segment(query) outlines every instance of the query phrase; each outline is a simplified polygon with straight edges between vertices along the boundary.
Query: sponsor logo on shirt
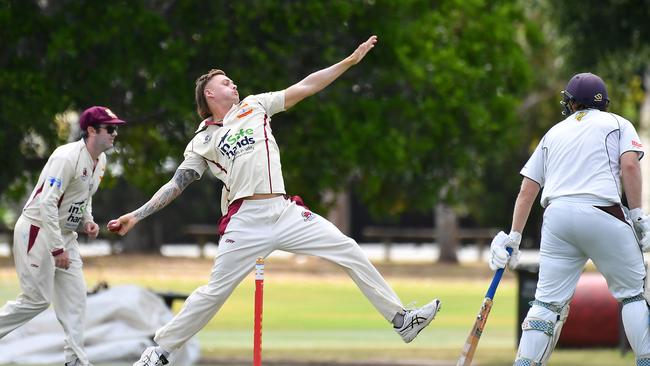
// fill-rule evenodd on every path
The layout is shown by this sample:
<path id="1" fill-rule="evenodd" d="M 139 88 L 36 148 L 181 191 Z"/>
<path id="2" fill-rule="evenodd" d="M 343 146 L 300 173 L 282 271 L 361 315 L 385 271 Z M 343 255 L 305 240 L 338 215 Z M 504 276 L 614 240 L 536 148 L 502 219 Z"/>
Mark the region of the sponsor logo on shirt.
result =
<path id="1" fill-rule="evenodd" d="M 232 130 L 228 130 L 220 140 L 217 146 L 217 150 L 224 156 L 230 159 L 234 159 L 238 156 L 242 154 L 253 150 L 255 141 L 253 137 L 253 129 L 250 128 L 246 129 L 240 129 L 237 133 L 231 134 Z"/>
<path id="2" fill-rule="evenodd" d="M 233 244 L 236 242 L 232 239 L 227 239 L 226 238 L 225 243 L 231 244 Z"/>
<path id="3" fill-rule="evenodd" d="M 575 117 L 577 119 L 575 120 L 581 121 L 582 117 L 583 119 L 587 114 L 587 112 L 581 111 L 583 112 L 578 112 Z"/>
<path id="4" fill-rule="evenodd" d="M 81 201 L 72 203 L 69 208 L 68 211 L 69 216 L 67 218 L 65 223 L 65 227 L 71 230 L 75 230 L 80 222 L 86 207 L 86 201 L 85 200 Z"/>
<path id="5" fill-rule="evenodd" d="M 88 177 L 88 173 L 87 168 L 84 167 L 82 173 L 81 177 L 80 177 L 82 181 L 86 181 Z"/>
<path id="6" fill-rule="evenodd" d="M 235 117 L 239 118 L 242 118 L 252 113 L 253 109 L 246 103 L 244 103 L 241 108 L 238 115 Z"/>
<path id="7" fill-rule="evenodd" d="M 47 180 L 50 187 L 56 186 L 57 188 L 61 188 L 62 186 L 62 182 L 61 178 L 50 176 Z"/>
<path id="8" fill-rule="evenodd" d="M 637 148 L 641 148 L 643 147 L 642 143 L 639 142 L 635 140 L 632 140 L 631 142 L 632 146 Z"/>
<path id="9" fill-rule="evenodd" d="M 312 212 L 308 211 L 303 211 L 301 215 L 303 218 L 303 219 L 305 222 L 313 220 L 315 216 L 314 216 Z"/>

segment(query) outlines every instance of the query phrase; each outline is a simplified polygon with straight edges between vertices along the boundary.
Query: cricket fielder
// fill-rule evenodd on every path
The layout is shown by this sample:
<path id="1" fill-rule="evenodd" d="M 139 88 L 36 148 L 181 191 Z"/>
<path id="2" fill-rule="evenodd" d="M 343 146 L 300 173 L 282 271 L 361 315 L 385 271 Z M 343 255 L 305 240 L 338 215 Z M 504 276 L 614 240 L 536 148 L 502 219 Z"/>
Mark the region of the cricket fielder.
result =
<path id="1" fill-rule="evenodd" d="M 266 257 L 275 250 L 317 256 L 333 262 L 344 268 L 363 293 L 406 342 L 410 342 L 435 316 L 439 308 L 438 299 L 415 310 L 405 310 L 400 300 L 367 258 L 354 240 L 345 236 L 332 224 L 307 208 L 299 197 L 286 195 L 281 168 L 279 149 L 271 130 L 271 116 L 292 107 L 305 98 L 322 90 L 352 66 L 358 63 L 376 45 L 377 37 L 372 36 L 345 59 L 329 67 L 313 73 L 298 83 L 284 90 L 249 96 L 240 101 L 236 84 L 220 70 L 213 70 L 197 79 L 196 92 L 197 111 L 203 121 L 185 151 L 185 159 L 178 168 L 172 180 L 165 185 L 142 207 L 109 223 L 109 227 L 123 235 L 139 221 L 165 206 L 179 195 L 187 185 L 196 180 L 208 169 L 225 184 L 222 196 L 222 216 L 218 225 L 220 236 L 218 252 L 208 284 L 194 291 L 174 319 L 157 331 L 154 339 L 159 346 L 146 348 L 136 365 L 163 365 L 168 362 L 167 358 L 207 324 L 220 308 L 234 289 L 253 268 L 258 257 Z"/>
<path id="2" fill-rule="evenodd" d="M 27 322 L 52 305 L 66 336 L 64 350 L 66 366 L 81 366 L 90 365 L 84 349 L 84 322 L 86 307 L 86 290 L 76 232 L 79 226 L 90 238 L 97 238 L 99 227 L 92 217 L 92 196 L 97 190 L 104 173 L 106 162 L 104 151 L 112 147 L 117 134 L 117 126 L 125 123 L 108 108 L 95 106 L 83 111 L 79 121 L 83 139 L 58 147 L 50 156 L 26 205 L 14 228 L 13 254 L 22 292 L 15 301 L 8 302 L 0 311 L 0 338 Z"/>
<path id="3" fill-rule="evenodd" d="M 650 250 L 650 219 L 641 210 L 641 171 L 639 161 L 643 155 L 642 145 L 632 124 L 620 116 L 607 112 L 609 101 L 606 86 L 600 77 L 590 73 L 581 73 L 572 77 L 562 93 L 565 119 L 554 126 L 547 132 L 522 170 L 523 182 L 515 204 L 510 235 L 500 232 L 491 243 L 490 268 L 504 268 L 509 259 L 510 266 L 516 266 L 519 258 L 519 242 L 533 202 L 542 187 L 541 204 L 545 209 L 541 236 L 539 277 L 535 298 L 522 325 L 522 335 L 514 366 L 546 365 L 559 337 L 563 325 L 569 313 L 569 304 L 585 264 L 590 258 L 606 279 L 610 292 L 622 305 L 622 316 L 625 332 L 637 359 L 637 365 L 650 365 L 650 345 L 648 300 L 644 296 L 644 281 L 646 274 L 642 253 Z M 630 210 L 627 216 L 621 202 L 622 189 L 624 190 Z M 508 258 L 505 247 L 513 248 L 512 256 Z"/>

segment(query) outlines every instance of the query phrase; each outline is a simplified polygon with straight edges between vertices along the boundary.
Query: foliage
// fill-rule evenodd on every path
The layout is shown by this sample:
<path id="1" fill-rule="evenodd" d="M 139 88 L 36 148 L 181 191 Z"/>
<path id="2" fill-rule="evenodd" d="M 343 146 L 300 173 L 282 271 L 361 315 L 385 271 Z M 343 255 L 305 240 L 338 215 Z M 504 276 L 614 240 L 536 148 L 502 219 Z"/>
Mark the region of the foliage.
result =
<path id="1" fill-rule="evenodd" d="M 519 3 L 506 0 L 380 1 L 160 1 L 150 0 L 106 2 L 53 1 L 5 1 L 0 6 L 1 42 L 8 51 L 0 59 L 0 90 L 3 96 L 0 106 L 0 144 L 19 147 L 9 150 L 5 167 L 0 175 L 0 192 L 6 193 L 9 186 L 28 172 L 37 173 L 45 158 L 61 140 L 53 123 L 54 115 L 70 110 L 79 111 L 91 105 L 107 105 L 130 123 L 119 132 L 119 152 L 110 158 L 125 167 L 121 179 L 148 196 L 169 178 L 198 122 L 193 105 L 193 80 L 211 68 L 222 68 L 238 84 L 242 95 L 286 88 L 312 72 L 342 59 L 371 34 L 379 35 L 379 44 L 365 60 L 324 91 L 274 119 L 273 126 L 283 153 L 284 175 L 289 192 L 300 194 L 316 207 L 324 192 L 342 190 L 352 183 L 365 203 L 378 215 L 393 215 L 415 208 L 429 211 L 438 202 L 474 202 L 493 166 L 507 160 L 511 150 L 517 146 L 520 130 L 516 110 L 534 77 L 526 49 L 535 48 L 542 37 Z M 28 143 L 34 135 L 42 136 L 44 147 L 40 152 Z M 129 210 L 141 203 L 129 201 Z"/>
<path id="2" fill-rule="evenodd" d="M 567 79 L 574 73 L 589 71 L 600 74 L 608 85 L 612 111 L 620 114 L 633 121 L 637 121 L 639 117 L 639 110 L 645 93 L 642 86 L 642 78 L 648 70 L 648 59 L 650 52 L 647 40 L 650 36 L 650 24 L 646 21 L 650 15 L 650 9 L 646 1 L 638 0 L 620 1 L 616 0 L 598 1 L 590 0 L 577 7 L 573 4 L 556 0 L 549 0 L 553 20 L 564 39 L 566 58 L 565 75 Z"/>

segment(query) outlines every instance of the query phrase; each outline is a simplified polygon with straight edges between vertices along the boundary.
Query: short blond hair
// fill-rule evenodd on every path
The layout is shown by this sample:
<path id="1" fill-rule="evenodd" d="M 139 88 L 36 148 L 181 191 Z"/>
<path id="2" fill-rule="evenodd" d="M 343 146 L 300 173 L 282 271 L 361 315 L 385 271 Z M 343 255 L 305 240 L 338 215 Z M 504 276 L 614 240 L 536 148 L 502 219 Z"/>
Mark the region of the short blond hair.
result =
<path id="1" fill-rule="evenodd" d="M 212 114 L 210 110 L 204 93 L 205 87 L 212 77 L 219 75 L 225 75 L 225 72 L 219 69 L 212 69 L 206 74 L 202 75 L 196 80 L 195 97 L 197 112 L 201 118 L 205 119 L 211 116 Z"/>

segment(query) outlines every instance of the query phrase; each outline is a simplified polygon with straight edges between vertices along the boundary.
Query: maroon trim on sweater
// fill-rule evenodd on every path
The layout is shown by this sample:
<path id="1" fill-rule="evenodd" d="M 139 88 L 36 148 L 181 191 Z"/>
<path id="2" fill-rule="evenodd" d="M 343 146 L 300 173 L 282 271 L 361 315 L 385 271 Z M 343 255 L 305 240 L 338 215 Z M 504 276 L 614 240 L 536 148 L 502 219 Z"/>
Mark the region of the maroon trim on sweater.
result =
<path id="1" fill-rule="evenodd" d="M 216 165 L 216 167 L 220 169 L 223 172 L 227 174 L 229 172 L 226 169 L 217 162 L 206 158 L 204 157 L 205 160 Z"/>
<path id="2" fill-rule="evenodd" d="M 238 211 L 243 203 L 243 199 L 236 199 L 232 204 L 229 205 L 227 214 L 221 217 L 218 222 L 218 230 L 220 237 L 224 234 L 229 223 L 231 219 Z"/>
<path id="3" fill-rule="evenodd" d="M 264 117 L 264 121 L 263 125 L 264 131 L 265 144 L 267 156 L 267 165 L 268 171 L 269 185 L 269 189 L 270 189 L 269 193 L 273 193 L 272 180 L 270 162 L 270 153 L 268 141 L 268 137 L 266 129 L 268 124 L 267 123 L 267 119 L 268 117 L 265 113 Z"/>
<path id="4" fill-rule="evenodd" d="M 26 207 L 28 207 L 42 191 L 44 186 L 44 182 L 45 183 L 44 181 L 39 188 L 38 188 L 34 194 L 34 195 L 31 199 L 25 206 Z"/>
<path id="5" fill-rule="evenodd" d="M 29 238 L 27 252 L 28 253 L 30 252 L 34 244 L 39 232 L 40 228 L 34 225 L 30 225 L 29 236 Z"/>

